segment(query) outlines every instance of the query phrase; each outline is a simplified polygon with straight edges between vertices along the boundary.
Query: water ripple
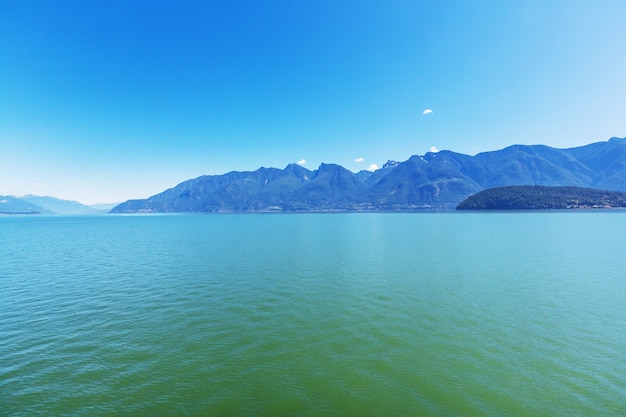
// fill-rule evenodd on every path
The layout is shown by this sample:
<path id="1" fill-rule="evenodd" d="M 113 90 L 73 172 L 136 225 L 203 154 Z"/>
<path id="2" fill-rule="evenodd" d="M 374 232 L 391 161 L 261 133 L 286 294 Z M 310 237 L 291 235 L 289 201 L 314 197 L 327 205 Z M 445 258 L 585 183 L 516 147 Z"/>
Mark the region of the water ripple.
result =
<path id="1" fill-rule="evenodd" d="M 553 415 L 590 416 L 620 415 L 626 407 L 626 366 L 621 358 L 626 348 L 626 309 L 623 253 L 626 248 L 626 219 L 617 216 L 519 215 L 514 220 L 507 216 L 367 214 L 359 215 L 227 216 L 121 216 L 86 218 L 2 218 L 0 250 L 7 275 L 0 277 L 0 412 L 13 416 L 60 415 L 375 415 L 501 415 L 520 416 Z M 598 233 L 597 239 L 578 240 L 581 231 Z"/>

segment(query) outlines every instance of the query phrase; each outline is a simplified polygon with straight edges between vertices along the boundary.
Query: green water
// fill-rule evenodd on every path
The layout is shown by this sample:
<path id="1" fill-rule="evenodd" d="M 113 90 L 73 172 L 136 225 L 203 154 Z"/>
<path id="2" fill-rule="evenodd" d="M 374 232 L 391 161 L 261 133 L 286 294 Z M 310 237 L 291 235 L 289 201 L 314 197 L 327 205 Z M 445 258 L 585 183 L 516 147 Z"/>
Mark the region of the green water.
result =
<path id="1" fill-rule="evenodd" d="M 197 215 L 67 217 L 0 217 L 0 415 L 17 416 L 195 415 L 224 416 L 625 416 L 626 410 L 626 212 L 496 213 Z"/>

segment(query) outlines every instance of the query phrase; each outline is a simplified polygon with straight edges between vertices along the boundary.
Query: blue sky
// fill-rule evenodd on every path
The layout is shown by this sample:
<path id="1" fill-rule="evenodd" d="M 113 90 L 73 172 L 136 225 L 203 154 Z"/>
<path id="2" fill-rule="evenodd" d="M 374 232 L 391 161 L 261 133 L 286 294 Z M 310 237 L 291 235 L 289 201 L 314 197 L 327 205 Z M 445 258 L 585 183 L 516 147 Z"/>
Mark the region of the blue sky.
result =
<path id="1" fill-rule="evenodd" d="M 44 194 L 89 203 L 145 198 L 195 176 L 283 166 L 305 160 L 307 169 L 316 169 L 321 162 L 336 163 L 354 171 L 428 152 L 433 147 L 469 154 L 499 149 L 514 144 L 542 144 L 564 148 L 626 136 L 626 1 L 303 1 L 65 1 L 0 1 L 0 194 Z"/>

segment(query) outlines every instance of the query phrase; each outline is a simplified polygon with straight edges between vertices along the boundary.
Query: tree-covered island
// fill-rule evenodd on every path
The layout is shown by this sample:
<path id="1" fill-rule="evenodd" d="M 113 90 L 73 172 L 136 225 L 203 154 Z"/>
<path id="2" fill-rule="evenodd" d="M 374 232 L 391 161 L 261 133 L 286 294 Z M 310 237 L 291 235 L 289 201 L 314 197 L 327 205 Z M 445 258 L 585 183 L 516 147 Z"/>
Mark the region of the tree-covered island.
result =
<path id="1" fill-rule="evenodd" d="M 626 192 L 609 191 L 578 187 L 565 186 L 561 187 L 541 186 L 505 186 L 484 190 L 468 197 L 457 206 L 457 210 L 537 210 L 560 209 L 584 209 L 607 208 L 626 208 Z"/>

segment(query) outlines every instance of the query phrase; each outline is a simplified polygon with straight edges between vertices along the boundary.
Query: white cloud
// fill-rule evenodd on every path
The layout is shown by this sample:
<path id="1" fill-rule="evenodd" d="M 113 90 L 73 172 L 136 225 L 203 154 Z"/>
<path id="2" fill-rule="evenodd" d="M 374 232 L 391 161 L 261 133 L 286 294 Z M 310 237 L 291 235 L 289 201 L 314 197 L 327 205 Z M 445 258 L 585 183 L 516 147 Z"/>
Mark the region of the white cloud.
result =
<path id="1" fill-rule="evenodd" d="M 359 157 L 355 159 L 354 158 L 354 162 L 355 162 L 359 163 L 364 162 L 364 158 L 360 157 Z"/>
<path id="2" fill-rule="evenodd" d="M 308 164 L 306 163 L 308 162 L 304 159 L 302 159 L 298 161 L 297 164 L 301 166 L 304 165 Z"/>
<path id="3" fill-rule="evenodd" d="M 367 170 L 373 172 L 379 169 L 379 167 L 375 164 L 371 164 L 368 168 Z"/>
<path id="4" fill-rule="evenodd" d="M 436 146 L 431 146 L 430 151 L 431 152 L 435 153 L 439 152 L 439 151 Z"/>
<path id="5" fill-rule="evenodd" d="M 427 115 L 433 113 L 433 110 L 431 109 L 425 109 L 422 113 L 423 115 Z"/>

